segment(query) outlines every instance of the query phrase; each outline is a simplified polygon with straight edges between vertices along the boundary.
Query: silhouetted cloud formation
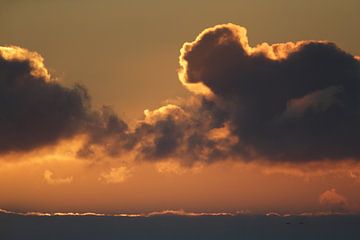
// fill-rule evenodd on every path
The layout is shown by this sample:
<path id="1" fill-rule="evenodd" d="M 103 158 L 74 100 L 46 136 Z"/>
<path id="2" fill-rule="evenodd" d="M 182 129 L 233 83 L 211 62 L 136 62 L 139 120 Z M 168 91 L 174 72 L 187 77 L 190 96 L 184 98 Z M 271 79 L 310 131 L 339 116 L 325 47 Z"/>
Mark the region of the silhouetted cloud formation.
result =
<path id="1" fill-rule="evenodd" d="M 226 24 L 207 29 L 196 38 L 195 42 L 184 44 L 180 60 L 181 68 L 179 76 L 181 81 L 193 92 L 204 95 L 224 112 L 227 113 L 223 123 L 228 122 L 232 134 L 238 138 L 239 142 L 232 147 L 233 152 L 248 158 L 259 157 L 277 161 L 305 161 L 325 159 L 341 159 L 348 158 L 359 159 L 360 151 L 357 140 L 360 133 L 360 64 L 358 59 L 338 48 L 335 44 L 323 41 L 304 41 L 300 42 L 269 45 L 264 43 L 253 48 L 249 46 L 246 34 L 246 29 L 232 24 Z"/>
<path id="2" fill-rule="evenodd" d="M 358 159 L 360 155 L 357 140 L 360 133 L 360 65 L 357 58 L 339 49 L 335 44 L 324 41 L 311 41 L 291 42 L 271 45 L 264 43 L 253 48 L 249 46 L 245 28 L 231 24 L 225 24 L 204 30 L 193 42 L 184 44 L 181 50 L 179 76 L 181 82 L 194 94 L 193 98 L 180 104 L 165 106 L 153 111 L 147 111 L 145 122 L 137 128 L 138 151 L 144 160 L 155 160 L 166 158 L 178 158 L 185 164 L 191 164 L 195 161 L 210 162 L 227 159 L 238 159 L 242 160 L 265 159 L 273 161 L 301 162 L 328 159 L 334 160 L 351 159 Z"/>
<path id="3" fill-rule="evenodd" d="M 29 151 L 41 147 L 53 144 L 62 139 L 72 137 L 77 134 L 86 133 L 88 136 L 88 141 L 93 142 L 95 138 L 100 137 L 110 131 L 115 135 L 127 128 L 106 108 L 101 111 L 95 111 L 91 109 L 89 96 L 85 88 L 79 85 L 72 87 L 65 87 L 52 78 L 44 66 L 42 57 L 38 54 L 19 47 L 0 47 L 0 154 L 14 152 Z"/>
<path id="4" fill-rule="evenodd" d="M 181 50 L 179 74 L 179 80 L 195 95 L 178 103 L 170 104 L 151 111 L 145 109 L 145 117 L 132 129 L 107 106 L 98 111 L 91 108 L 89 95 L 83 86 L 65 87 L 53 80 L 43 64 L 43 60 L 39 55 L 17 47 L 0 47 L 0 107 L 2 115 L 0 121 L 0 154 L 12 151 L 26 151 L 42 146 L 55 143 L 60 139 L 82 134 L 88 136 L 77 155 L 83 158 L 92 158 L 100 152 L 110 156 L 118 156 L 125 152 L 133 152 L 136 159 L 155 161 L 166 159 L 176 159 L 189 166 L 198 161 L 207 163 L 227 159 L 242 160 L 265 159 L 271 161 L 303 162 L 327 159 L 336 160 L 360 158 L 360 150 L 357 139 L 360 134 L 360 65 L 359 58 L 345 52 L 332 43 L 324 41 L 307 41 L 282 43 L 270 45 L 266 43 L 253 47 L 249 45 L 245 28 L 231 24 L 225 24 L 204 30 L 193 42 L 185 43 Z"/>
<path id="5" fill-rule="evenodd" d="M 43 60 L 40 55 L 17 47 L 0 47 L 0 54 L 0 153 L 15 151 L 24 151 L 33 149 L 37 147 L 53 143 L 62 138 L 72 136 L 79 129 L 87 115 L 88 107 L 88 96 L 86 90 L 80 86 L 69 88 L 64 87 L 52 80 L 49 74 L 43 64 Z"/>

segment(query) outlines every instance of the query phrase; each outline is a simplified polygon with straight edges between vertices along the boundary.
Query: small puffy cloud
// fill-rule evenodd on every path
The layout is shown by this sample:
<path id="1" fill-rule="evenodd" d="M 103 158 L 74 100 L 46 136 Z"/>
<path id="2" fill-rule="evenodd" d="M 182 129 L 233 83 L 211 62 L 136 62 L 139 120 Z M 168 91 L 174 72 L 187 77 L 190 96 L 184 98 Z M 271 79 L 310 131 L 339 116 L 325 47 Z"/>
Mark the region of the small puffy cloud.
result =
<path id="1" fill-rule="evenodd" d="M 204 98 L 192 99 L 187 103 L 176 105 L 171 104 L 152 111 L 145 111 L 145 120 L 140 122 L 136 127 L 133 133 L 129 134 L 134 138 L 134 144 L 133 148 L 137 153 L 138 159 L 149 161 L 158 161 L 174 159 L 180 160 L 183 165 L 191 166 L 196 162 L 211 162 L 226 158 L 225 154 L 229 153 L 231 144 L 236 143 L 238 138 L 231 136 L 227 125 L 223 123 L 220 110 L 215 107 L 213 103 L 208 101 Z M 215 111 L 219 111 L 217 119 L 213 117 Z"/>
<path id="2" fill-rule="evenodd" d="M 45 182 L 51 185 L 59 185 L 68 184 L 72 183 L 73 179 L 73 177 L 72 176 L 63 178 L 59 177 L 54 177 L 54 173 L 53 172 L 49 170 L 45 170 L 43 175 Z"/>
<path id="3" fill-rule="evenodd" d="M 182 164 L 178 162 L 180 161 L 170 160 L 166 160 L 168 161 L 161 161 L 156 163 L 155 166 L 156 169 L 159 173 L 164 174 L 169 174 L 182 175 L 188 173 L 193 173 L 193 174 L 201 172 L 204 166 L 201 164 L 194 164 L 193 166 L 189 167 L 181 165 Z"/>
<path id="4" fill-rule="evenodd" d="M 348 210 L 349 208 L 349 204 L 347 198 L 337 192 L 335 188 L 334 188 L 327 190 L 319 195 L 319 202 L 321 206 L 325 208 L 325 210 L 336 213 L 337 212 L 344 212 Z"/>
<path id="5" fill-rule="evenodd" d="M 111 168 L 110 171 L 106 172 L 103 172 L 98 179 L 98 180 L 107 184 L 116 184 L 124 182 L 127 178 L 131 176 L 131 172 L 129 168 L 124 166 L 120 166 L 122 167 L 115 168 Z"/>

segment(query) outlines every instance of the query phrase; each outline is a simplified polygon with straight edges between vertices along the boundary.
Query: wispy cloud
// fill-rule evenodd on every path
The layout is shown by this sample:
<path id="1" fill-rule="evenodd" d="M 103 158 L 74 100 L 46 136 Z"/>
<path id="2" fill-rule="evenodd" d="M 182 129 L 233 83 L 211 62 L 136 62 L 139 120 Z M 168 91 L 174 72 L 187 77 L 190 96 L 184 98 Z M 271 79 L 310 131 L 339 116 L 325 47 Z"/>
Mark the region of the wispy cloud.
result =
<path id="1" fill-rule="evenodd" d="M 124 166 L 123 166 L 116 168 L 112 168 L 107 172 L 102 173 L 98 179 L 98 180 L 107 184 L 116 184 L 124 182 L 125 180 L 131 176 L 131 172 L 129 168 Z"/>
<path id="2" fill-rule="evenodd" d="M 62 177 L 54 177 L 54 173 L 53 172 L 49 170 L 45 170 L 43 175 L 46 182 L 47 183 L 51 185 L 59 185 L 68 184 L 72 183 L 73 179 L 73 177 L 72 176 L 68 177 L 60 178 Z"/>

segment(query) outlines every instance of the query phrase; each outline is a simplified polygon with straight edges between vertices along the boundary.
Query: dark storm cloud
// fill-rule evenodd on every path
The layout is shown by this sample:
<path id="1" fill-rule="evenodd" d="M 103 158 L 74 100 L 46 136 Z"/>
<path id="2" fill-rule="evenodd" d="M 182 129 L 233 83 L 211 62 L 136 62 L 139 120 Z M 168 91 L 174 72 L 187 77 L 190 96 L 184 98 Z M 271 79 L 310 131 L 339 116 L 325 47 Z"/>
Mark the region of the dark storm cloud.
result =
<path id="1" fill-rule="evenodd" d="M 0 47 L 0 154 L 27 151 L 40 147 L 53 144 L 62 139 L 71 137 L 80 133 L 86 133 L 89 137 L 89 142 L 93 142 L 95 138 L 101 138 L 109 132 L 117 136 L 120 131 L 124 131 L 126 128 L 125 124 L 119 120 L 109 111 L 95 111 L 91 109 L 89 96 L 85 88 L 79 85 L 72 87 L 65 87 L 59 84 L 56 80 L 52 79 L 44 65 L 41 56 L 36 53 L 17 47 Z"/>
<path id="2" fill-rule="evenodd" d="M 360 158 L 359 138 L 360 134 L 360 66 L 358 59 L 338 48 L 335 44 L 322 41 L 305 41 L 301 42 L 269 45 L 265 43 L 253 48 L 249 46 L 245 29 L 235 25 L 227 24 L 205 30 L 195 41 L 184 45 L 180 59 L 181 68 L 179 74 L 182 82 L 193 92 L 202 94 L 208 91 L 207 98 L 217 103 L 223 111 L 227 112 L 231 133 L 239 138 L 239 142 L 232 146 L 233 153 L 242 156 L 253 156 L 280 161 L 304 161 L 326 159 Z M 198 85 L 192 89 L 192 84 Z"/>
<path id="3" fill-rule="evenodd" d="M 328 159 L 335 160 L 350 159 L 359 159 L 360 155 L 357 140 L 360 133 L 360 81 L 359 62 L 357 58 L 339 49 L 335 44 L 323 41 L 307 41 L 269 45 L 264 43 L 254 48 L 249 46 L 245 29 L 235 25 L 227 24 L 208 29 L 201 33 L 193 43 L 185 43 L 181 51 L 179 76 L 182 83 L 196 95 L 177 104 L 170 104 L 152 111 L 146 110 L 144 119 L 131 129 L 110 110 L 100 114 L 89 132 L 90 139 L 78 155 L 84 157 L 92 157 L 100 147 L 107 155 L 117 156 L 125 151 L 134 151 L 137 159 L 149 161 L 157 161 L 165 159 L 176 159 L 186 166 L 198 161 L 206 163 L 228 159 L 239 159 L 245 161 L 256 159 L 264 159 L 275 161 L 301 162 Z"/>
<path id="4" fill-rule="evenodd" d="M 2 48 L 0 53 L 0 153 L 4 153 L 12 151 L 23 151 L 30 150 L 45 145 L 51 144 L 62 138 L 72 136 L 78 129 L 87 114 L 88 106 L 88 96 L 86 90 L 80 86 L 76 86 L 72 88 L 66 88 L 51 80 L 45 68 L 37 63 L 42 64 L 42 59 L 37 55 L 23 49 L 10 47 L 8 48 Z"/>

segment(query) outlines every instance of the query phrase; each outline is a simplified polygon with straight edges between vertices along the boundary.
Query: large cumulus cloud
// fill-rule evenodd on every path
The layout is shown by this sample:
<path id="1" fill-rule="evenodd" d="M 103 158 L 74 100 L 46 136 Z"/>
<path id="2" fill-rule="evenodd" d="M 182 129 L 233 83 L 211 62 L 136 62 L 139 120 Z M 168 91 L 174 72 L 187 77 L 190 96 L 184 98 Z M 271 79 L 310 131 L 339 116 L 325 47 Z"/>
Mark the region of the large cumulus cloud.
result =
<path id="1" fill-rule="evenodd" d="M 232 147 L 233 154 L 250 157 L 259 157 L 279 161 L 304 161 L 326 159 L 342 159 L 347 158 L 360 159 L 359 137 L 360 131 L 360 64 L 357 57 L 345 52 L 332 43 L 324 41 L 306 41 L 271 45 L 264 43 L 253 48 L 249 46 L 246 34 L 246 29 L 232 24 L 218 26 L 206 30 L 200 34 L 194 42 L 184 44 L 180 58 L 180 79 L 191 91 L 205 96 L 226 112 L 228 117 L 224 121 L 230 124 L 231 133 L 239 138 L 239 142 Z"/>

